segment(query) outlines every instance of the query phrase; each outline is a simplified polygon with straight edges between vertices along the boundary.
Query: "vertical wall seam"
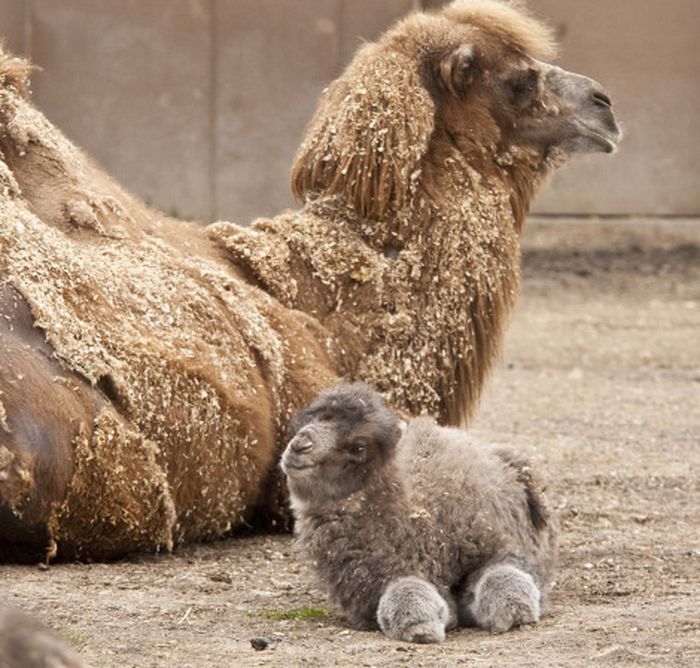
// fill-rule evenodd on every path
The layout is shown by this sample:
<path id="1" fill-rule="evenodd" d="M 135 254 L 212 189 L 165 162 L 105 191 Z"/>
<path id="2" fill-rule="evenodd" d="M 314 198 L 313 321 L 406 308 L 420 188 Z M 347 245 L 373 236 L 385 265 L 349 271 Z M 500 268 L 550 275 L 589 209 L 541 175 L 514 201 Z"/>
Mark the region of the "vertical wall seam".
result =
<path id="1" fill-rule="evenodd" d="M 337 25 L 336 27 L 335 52 L 334 78 L 339 76 L 345 63 L 342 62 L 342 58 L 344 51 L 345 28 L 346 4 L 345 0 L 338 0 L 336 11 L 336 19 Z"/>
<path id="2" fill-rule="evenodd" d="M 23 33 L 22 37 L 23 41 L 22 48 L 24 57 L 33 60 L 33 27 L 32 23 L 33 17 L 33 13 L 32 0 L 24 0 L 23 5 L 22 17 L 23 21 Z"/>
<path id="3" fill-rule="evenodd" d="M 211 220 L 217 220 L 219 207 L 218 198 L 217 171 L 218 161 L 217 135 L 218 131 L 218 39 L 217 24 L 218 0 L 209 0 L 209 81 L 208 138 L 208 152 L 209 156 L 208 165 L 208 215 Z"/>

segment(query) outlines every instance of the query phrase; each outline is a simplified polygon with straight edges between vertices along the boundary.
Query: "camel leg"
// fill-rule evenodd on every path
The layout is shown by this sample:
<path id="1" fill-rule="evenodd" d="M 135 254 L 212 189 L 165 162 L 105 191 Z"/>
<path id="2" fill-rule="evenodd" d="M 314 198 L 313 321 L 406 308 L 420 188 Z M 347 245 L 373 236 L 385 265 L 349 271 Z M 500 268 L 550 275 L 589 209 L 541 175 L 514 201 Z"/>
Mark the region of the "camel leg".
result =
<path id="1" fill-rule="evenodd" d="M 493 633 L 502 633 L 516 626 L 538 622 L 540 615 L 541 594 L 538 587 L 530 574 L 510 563 L 498 562 L 485 567 L 472 579 L 472 583 L 463 594 L 459 602 L 460 621 L 467 625 L 476 625 Z"/>
<path id="2" fill-rule="evenodd" d="M 446 629 L 454 625 L 455 617 L 447 602 L 432 584 L 418 577 L 411 576 L 396 579 L 389 584 L 380 600 L 377 613 L 378 622 L 381 629 L 387 636 L 399 640 L 420 643 L 436 643 L 444 641 Z"/>

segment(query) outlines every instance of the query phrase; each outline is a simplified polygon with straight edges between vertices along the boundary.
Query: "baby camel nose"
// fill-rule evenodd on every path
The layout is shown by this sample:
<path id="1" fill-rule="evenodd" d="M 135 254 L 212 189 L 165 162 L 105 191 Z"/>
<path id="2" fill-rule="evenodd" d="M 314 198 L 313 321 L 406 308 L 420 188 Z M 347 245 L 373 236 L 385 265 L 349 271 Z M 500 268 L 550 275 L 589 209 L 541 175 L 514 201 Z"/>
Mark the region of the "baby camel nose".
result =
<path id="1" fill-rule="evenodd" d="M 299 454 L 308 452 L 313 448 L 313 444 L 308 436 L 304 434 L 299 434 L 294 438 L 290 444 L 290 448 L 294 453 Z"/>

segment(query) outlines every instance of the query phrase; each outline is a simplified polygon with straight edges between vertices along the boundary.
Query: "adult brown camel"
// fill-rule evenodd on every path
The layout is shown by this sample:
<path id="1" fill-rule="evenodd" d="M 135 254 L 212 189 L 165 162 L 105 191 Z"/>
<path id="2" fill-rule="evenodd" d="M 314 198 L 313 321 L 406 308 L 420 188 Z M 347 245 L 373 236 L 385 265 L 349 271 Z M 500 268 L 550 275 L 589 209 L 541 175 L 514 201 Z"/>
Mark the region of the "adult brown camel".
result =
<path id="1" fill-rule="evenodd" d="M 280 497 L 274 473 L 290 414 L 339 377 L 362 380 L 382 391 L 393 406 L 413 414 L 431 412 L 448 425 L 465 421 L 475 406 L 519 285 L 518 235 L 535 190 L 549 171 L 574 152 L 613 151 L 619 137 L 609 99 L 596 82 L 540 61 L 553 55 L 551 32 L 519 5 L 489 0 L 459 0 L 437 13 L 413 13 L 358 53 L 343 75 L 325 91 L 293 168 L 293 188 L 303 208 L 245 227 L 220 222 L 205 229 L 167 218 L 136 201 L 97 168 L 32 106 L 27 93 L 27 64 L 6 54 L 0 58 L 0 441 L 0 542 L 3 554 L 106 558 L 220 535 L 267 512 L 277 513 Z"/>

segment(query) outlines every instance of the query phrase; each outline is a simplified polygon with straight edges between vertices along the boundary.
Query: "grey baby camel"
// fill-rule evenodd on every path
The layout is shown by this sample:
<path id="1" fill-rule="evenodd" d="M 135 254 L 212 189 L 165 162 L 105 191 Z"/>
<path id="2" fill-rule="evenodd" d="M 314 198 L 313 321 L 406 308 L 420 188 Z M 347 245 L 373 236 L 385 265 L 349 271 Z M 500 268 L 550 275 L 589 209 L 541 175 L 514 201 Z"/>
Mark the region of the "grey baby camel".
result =
<path id="1" fill-rule="evenodd" d="M 326 390 L 294 418 L 291 429 L 295 434 L 282 456 L 281 466 L 287 477 L 298 545 L 353 627 L 381 629 L 389 638 L 424 643 L 444 641 L 446 631 L 458 625 L 478 626 L 497 634 L 519 625 L 537 622 L 545 607 L 554 567 L 554 530 L 531 475 L 528 461 L 510 449 L 474 443 L 463 430 L 439 427 L 431 418 L 414 419 L 406 425 L 369 386 L 361 384 L 340 384 Z"/>

